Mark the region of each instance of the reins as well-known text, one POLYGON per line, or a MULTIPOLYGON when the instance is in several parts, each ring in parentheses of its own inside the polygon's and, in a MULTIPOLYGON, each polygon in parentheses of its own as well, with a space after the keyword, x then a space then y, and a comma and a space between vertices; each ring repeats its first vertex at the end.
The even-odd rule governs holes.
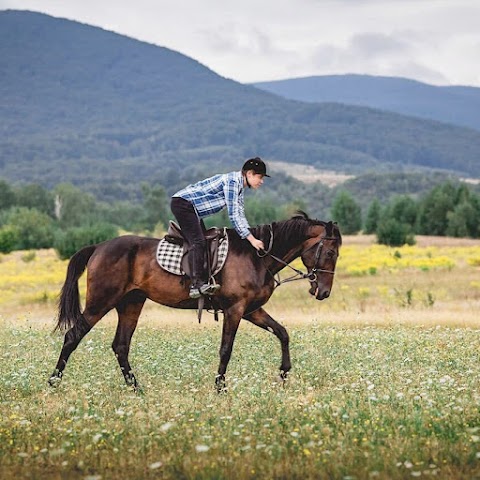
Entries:
MULTIPOLYGON (((312 283, 317 280, 317 272, 335 275, 334 271, 315 267, 320 259, 324 240, 338 240, 338 237, 333 237, 325 236, 321 238, 318 244, 314 244, 303 252, 303 254, 316 247, 314 262, 314 265, 311 271, 306 273, 294 267, 293 267, 282 259, 270 253, 273 247, 274 236, 272 224, 269 224, 270 234, 270 238, 268 250, 256 251, 257 256, 263 259, 268 256, 282 265, 289 268, 296 273, 290 277, 281 280, 279 273, 275 274, 266 266, 264 266, 274 281, 274 290, 281 285, 293 281, 307 279, 312 283)), ((214 312, 216 321, 218 321, 218 313, 219 309, 215 309, 214 312)), ((244 314, 245 315, 249 315, 258 309, 255 309, 244 314)))
POLYGON ((303 252, 303 254, 316 247, 314 262, 314 265, 311 271, 306 273, 293 267, 282 259, 270 253, 273 246, 273 239, 274 237, 272 224, 269 225, 270 231, 270 238, 268 250, 257 251, 257 255, 261 258, 268 256, 284 266, 289 268, 296 273, 290 277, 281 280, 279 274, 273 274, 267 266, 266 268, 272 277, 275 283, 274 289, 283 284, 293 281, 307 279, 311 282, 317 281, 317 272, 323 273, 327 273, 334 275, 334 271, 323 269, 316 266, 320 258, 323 247, 323 240, 337 240, 337 237, 322 237, 318 244, 313 245, 303 252))

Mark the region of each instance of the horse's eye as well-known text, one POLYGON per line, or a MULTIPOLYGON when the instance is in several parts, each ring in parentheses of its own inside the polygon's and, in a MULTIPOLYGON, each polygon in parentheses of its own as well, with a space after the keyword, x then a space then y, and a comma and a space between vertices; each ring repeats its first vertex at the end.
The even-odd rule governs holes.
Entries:
POLYGON ((334 254, 335 254, 333 250, 328 250, 326 253, 327 258, 333 258, 334 254))

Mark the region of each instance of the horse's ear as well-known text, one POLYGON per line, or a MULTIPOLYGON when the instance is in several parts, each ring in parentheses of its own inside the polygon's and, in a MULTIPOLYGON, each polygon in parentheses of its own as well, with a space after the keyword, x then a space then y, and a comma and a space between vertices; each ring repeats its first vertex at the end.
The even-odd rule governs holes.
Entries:
POLYGON ((331 234, 329 234, 329 236, 333 236, 339 239, 339 245, 342 245, 342 236, 337 222, 333 222, 331 221, 328 223, 331 227, 331 234))
POLYGON ((326 236, 331 237, 333 236, 333 233, 334 225, 332 221, 329 221, 325 223, 325 228, 326 236))
POLYGON ((309 217, 307 213, 306 213, 302 210, 297 210, 295 214, 292 217, 292 219, 300 219, 309 220, 309 217))

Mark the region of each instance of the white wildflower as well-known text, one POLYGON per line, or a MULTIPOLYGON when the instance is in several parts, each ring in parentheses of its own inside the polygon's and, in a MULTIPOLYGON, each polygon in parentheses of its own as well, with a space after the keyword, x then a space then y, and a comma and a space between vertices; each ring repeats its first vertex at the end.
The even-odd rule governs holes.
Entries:
POLYGON ((166 422, 160 427, 160 431, 165 432, 166 432, 174 425, 173 422, 166 422))
POLYGON ((195 450, 199 453, 207 452, 210 448, 209 446, 205 445, 196 445, 195 450))

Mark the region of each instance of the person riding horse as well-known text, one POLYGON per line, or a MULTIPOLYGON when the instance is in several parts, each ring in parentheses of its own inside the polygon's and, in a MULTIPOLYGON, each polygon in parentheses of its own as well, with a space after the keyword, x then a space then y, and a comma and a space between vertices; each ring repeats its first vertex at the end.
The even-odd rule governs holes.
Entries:
POLYGON ((219 289, 221 285, 210 283, 205 270, 205 256, 206 250, 205 229, 203 218, 214 214, 226 208, 232 225, 242 239, 247 239, 256 250, 264 250, 264 244, 252 234, 244 210, 244 187, 258 189, 263 183, 264 177, 268 177, 265 163, 259 156, 246 161, 241 170, 224 174, 219 174, 187 186, 174 194, 171 200, 171 209, 186 239, 191 246, 189 254, 190 269, 192 274, 191 283, 189 294, 190 298, 198 298, 202 295, 212 295, 219 289))

